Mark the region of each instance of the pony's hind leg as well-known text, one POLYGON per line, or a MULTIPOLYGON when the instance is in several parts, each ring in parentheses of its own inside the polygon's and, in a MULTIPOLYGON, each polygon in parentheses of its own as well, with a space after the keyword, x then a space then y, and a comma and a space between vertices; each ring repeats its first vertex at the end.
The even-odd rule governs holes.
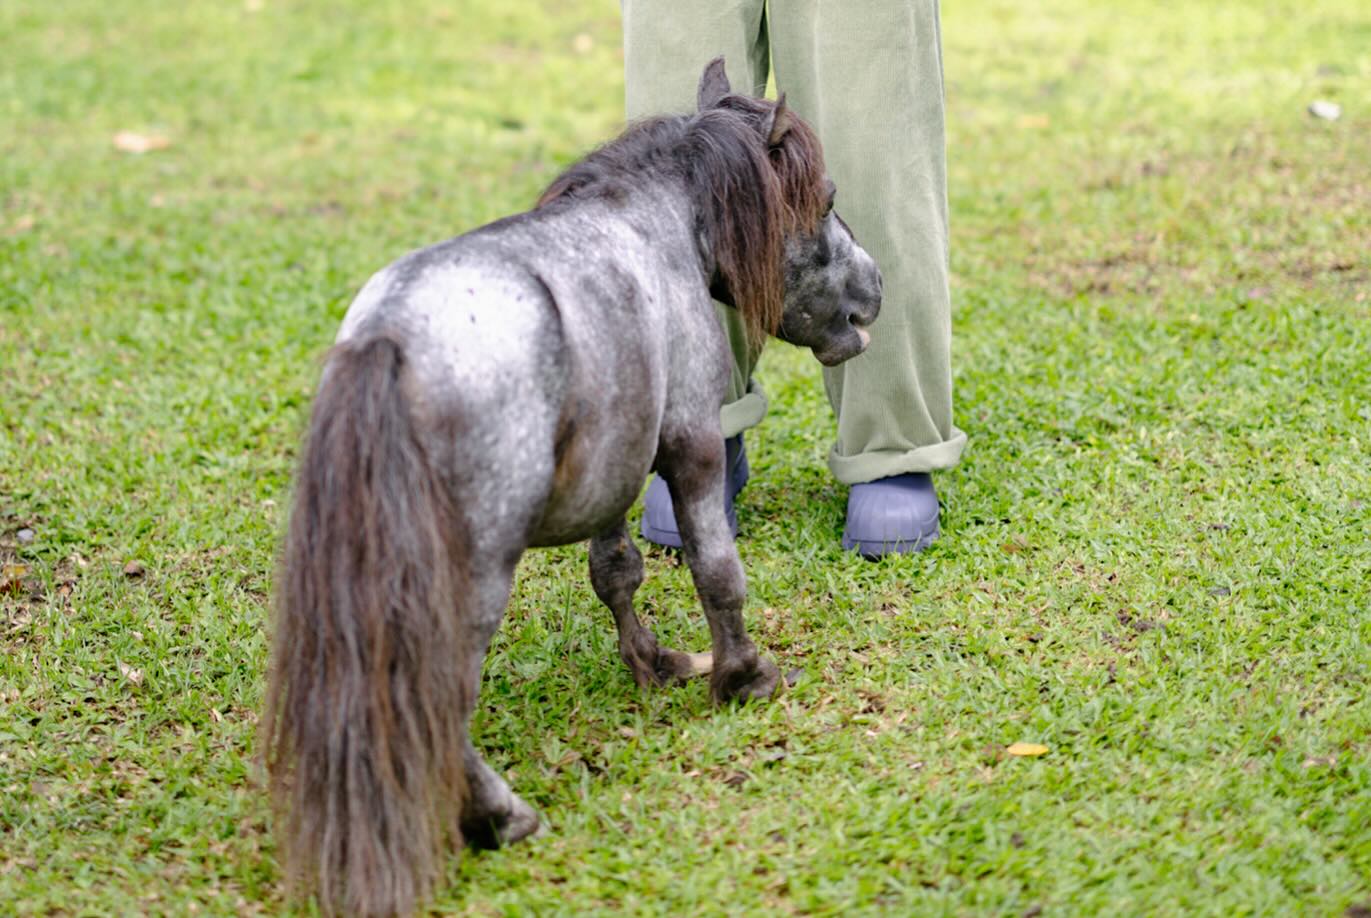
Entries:
POLYGON ((469 800, 463 810, 461 827, 464 840, 475 848, 495 849, 518 841, 536 832, 539 827, 539 820, 536 811, 511 790, 506 781, 494 772, 476 750, 468 738, 465 753, 465 765, 469 800))
MULTIPOLYGON (((476 848, 493 849, 516 842, 536 832, 540 825, 536 811, 511 790, 507 782, 486 763, 471 741, 469 727, 466 723, 464 754, 466 795, 461 815, 461 831, 465 841, 476 848)), ((473 602, 479 606, 480 612, 473 623, 473 640, 477 641, 470 670, 460 676, 471 681, 473 708, 478 694, 482 664, 491 639, 501 623, 511 590, 513 571, 491 562, 489 566, 474 564, 473 569, 486 571, 472 579, 473 602)))
POLYGON ((683 551, 711 629, 712 651, 711 693, 716 702, 770 697, 779 683, 779 673, 775 665, 761 656, 746 631, 741 613, 746 593, 745 575, 724 511, 723 484, 724 446, 716 428, 701 435, 680 437, 664 443, 658 454, 658 469, 668 484, 682 537, 683 551))
POLYGON ((621 519, 617 524, 591 540, 589 555, 590 576, 595 593, 614 615, 618 631, 620 656, 640 686, 661 685, 709 673, 710 659, 708 654, 691 655, 661 647, 653 633, 641 624, 633 608, 633 595, 644 579, 644 569, 641 555, 629 536, 625 522, 621 519))

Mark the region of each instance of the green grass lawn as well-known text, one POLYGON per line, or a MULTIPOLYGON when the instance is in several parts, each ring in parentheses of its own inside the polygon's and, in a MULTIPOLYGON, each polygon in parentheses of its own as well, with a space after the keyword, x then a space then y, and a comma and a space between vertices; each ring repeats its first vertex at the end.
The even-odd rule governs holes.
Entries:
MULTIPOLYGON (((755 476, 739 505, 752 632, 797 683, 773 703, 715 711, 703 685, 641 693, 617 659, 612 621, 588 587, 583 546, 529 555, 484 683, 477 741, 548 823, 533 844, 455 859, 435 907, 455 913, 1170 914, 1367 915, 1371 896, 1371 14, 1363 1, 1184 3, 969 0, 945 5, 953 246, 957 421, 972 437, 963 465, 938 477, 945 538, 924 554, 869 564, 838 550, 845 496, 822 461, 834 429, 810 356, 775 344, 763 364, 773 415, 748 441, 755 476), (1305 113, 1318 97, 1343 104, 1337 122, 1305 113), (1039 759, 1005 755, 1016 740, 1047 745, 1039 759)), ((405 251, 526 207, 560 167, 616 131, 622 116, 617 2, 133 2, 0 3, 0 914, 277 913, 287 909, 252 754, 266 650, 267 598, 297 444, 319 364, 350 296, 371 272, 405 251), (114 148, 120 130, 167 141, 140 156, 114 148)), ((707 639, 685 568, 654 552, 639 600, 665 642, 697 650, 707 639)))

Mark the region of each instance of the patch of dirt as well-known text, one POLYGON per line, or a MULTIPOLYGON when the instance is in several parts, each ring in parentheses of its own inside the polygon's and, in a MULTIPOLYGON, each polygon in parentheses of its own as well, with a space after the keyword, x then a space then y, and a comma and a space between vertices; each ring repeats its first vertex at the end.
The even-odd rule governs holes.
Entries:
POLYGON ((1161 288, 1160 277, 1165 274, 1185 273, 1180 266, 1166 264, 1158 246, 1136 236, 1130 246, 1100 258, 1061 260, 1053 256, 1039 254, 1031 255, 1026 266, 1029 284, 1067 299, 1083 295, 1096 296, 1153 293, 1161 288))
POLYGON ((1157 155, 1085 175, 1079 188, 1090 198, 1132 188, 1134 194, 1157 195, 1155 214, 1120 213, 1113 228, 1096 219, 1097 234, 1086 239, 1071 225, 1030 232, 1032 250, 1025 261, 1029 284, 1062 298, 1155 295, 1175 286, 1216 286, 1250 279, 1255 301, 1268 298, 1271 282, 1302 288, 1321 287, 1363 291, 1371 281, 1371 228, 1365 219, 1365 202, 1371 199, 1371 173, 1355 152, 1291 138, 1276 138, 1259 130, 1248 131, 1226 151, 1207 156, 1157 155), (1167 183, 1177 202, 1171 207, 1161 191, 1138 190, 1159 181, 1167 183), (1230 235, 1234 226, 1241 227, 1241 240, 1224 249, 1219 237, 1230 235), (1202 235, 1213 228, 1215 239, 1197 244, 1185 236, 1202 235))

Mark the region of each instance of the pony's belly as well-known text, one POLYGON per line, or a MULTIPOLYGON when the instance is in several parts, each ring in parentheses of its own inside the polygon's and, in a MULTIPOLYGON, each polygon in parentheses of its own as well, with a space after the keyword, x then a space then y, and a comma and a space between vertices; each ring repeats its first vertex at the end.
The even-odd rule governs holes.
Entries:
POLYGON ((551 547, 571 544, 587 540, 610 529, 623 517, 632 502, 631 499, 628 504, 614 511, 601 514, 593 518, 568 518, 546 517, 542 520, 529 543, 529 547, 551 547))
POLYGON ((530 546, 541 547, 568 544, 588 539, 616 525, 625 515, 641 491, 651 465, 651 455, 645 459, 619 454, 608 462, 585 464, 566 459, 559 463, 552 491, 530 541, 530 546))

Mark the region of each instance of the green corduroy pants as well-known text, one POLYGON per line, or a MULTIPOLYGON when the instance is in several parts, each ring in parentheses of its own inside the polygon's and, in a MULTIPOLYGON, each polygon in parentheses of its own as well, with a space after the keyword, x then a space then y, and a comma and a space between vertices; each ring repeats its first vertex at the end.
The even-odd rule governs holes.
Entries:
MULTIPOLYGON (((828 460, 836 479, 850 485, 904 473, 934 471, 956 465, 967 438, 952 422, 947 209, 942 62, 938 0, 626 0, 622 0, 628 118, 694 110, 697 82, 706 62, 723 54, 734 91, 763 95, 770 70, 789 105, 815 128, 823 144, 828 170, 838 189, 836 208, 883 271, 884 299, 868 351, 844 364, 824 371, 826 391, 837 418, 838 434, 828 460)), ((734 378, 721 418, 726 438, 759 423, 767 412, 765 395, 751 377, 758 355, 752 352, 736 311, 719 306, 735 356, 734 378)))

